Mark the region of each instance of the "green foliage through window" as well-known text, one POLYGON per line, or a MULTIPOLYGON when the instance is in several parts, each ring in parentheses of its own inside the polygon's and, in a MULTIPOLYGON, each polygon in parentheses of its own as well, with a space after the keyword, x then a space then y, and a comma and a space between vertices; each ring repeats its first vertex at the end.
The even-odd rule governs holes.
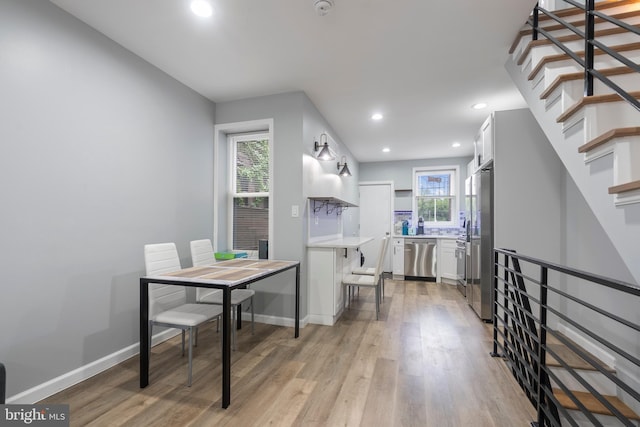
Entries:
POLYGON ((452 222, 455 218, 455 207, 456 203, 455 192, 455 170, 436 170, 430 171, 424 170, 415 172, 415 185, 414 189, 416 221, 421 216, 425 223, 445 223, 452 222))

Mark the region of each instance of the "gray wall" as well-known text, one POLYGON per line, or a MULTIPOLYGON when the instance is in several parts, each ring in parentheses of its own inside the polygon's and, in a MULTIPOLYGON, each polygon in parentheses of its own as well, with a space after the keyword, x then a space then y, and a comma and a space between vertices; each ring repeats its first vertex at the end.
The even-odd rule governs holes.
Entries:
MULTIPOLYGON (((277 259, 300 260, 302 264, 301 269, 301 319, 307 316, 306 244, 308 233, 308 211, 306 181, 313 182, 316 177, 305 169, 303 158, 312 156, 314 137, 325 131, 330 132, 338 146, 333 148, 346 157, 354 177, 348 178, 340 178, 336 176, 335 163, 323 165, 331 175, 340 181, 338 186, 344 198, 353 200, 357 195, 358 168, 351 154, 307 96, 301 92, 294 92, 221 103, 216 106, 216 124, 224 124, 267 119, 273 119, 273 164, 274 175, 272 186, 274 206, 274 229, 269 243, 270 257, 277 259), (299 205, 300 216, 296 218, 291 216, 291 205, 299 205)), ((279 275, 270 280, 266 280, 253 287, 257 291, 255 311, 263 316, 286 317, 292 318, 294 314, 293 295, 289 280, 284 280, 279 275)), ((220 199, 215 211, 219 219, 224 219, 224 200, 220 199)), ((326 229, 338 230, 337 224, 333 224, 326 229)), ((221 234, 224 227, 222 221, 218 224, 221 234)), ((217 236, 218 242, 223 237, 217 236)))
MULTIPOLYGON (((272 215, 274 219, 274 230, 269 242, 269 256, 274 259, 303 260, 304 246, 302 228, 302 214, 297 218, 291 217, 291 205, 299 205, 301 213, 305 203, 302 192, 302 149, 301 145, 302 131, 302 112, 306 96, 302 91, 222 103, 216 105, 216 124, 223 124, 268 119, 273 119, 273 151, 272 156, 274 176, 271 185, 274 202, 272 215)), ((255 305, 255 312, 262 315, 294 318, 294 296, 290 278, 291 272, 286 272, 271 279, 262 281, 252 288, 256 290, 255 305), (286 281, 280 276, 288 275, 286 281)), ((301 269, 301 316, 306 315, 306 276, 301 269)), ((220 236, 216 236, 219 242, 224 239, 225 227, 224 223, 218 223, 220 236)), ((226 211, 226 205, 224 200, 220 199, 215 212, 226 211)))
POLYGON ((559 264, 564 262, 565 243, 562 234, 565 198, 564 183, 565 169, 533 116, 528 109, 495 112, 494 133, 495 137, 494 152, 494 243, 496 247, 513 249, 518 252, 559 264))
POLYGON ((496 112, 494 159, 495 246, 514 249, 521 253, 555 263, 626 281, 633 282, 633 278, 576 186, 569 176, 566 169, 531 113, 528 109, 496 112))
POLYGON ((212 234, 212 173, 214 105, 45 0, 3 0, 0 4, 0 119, 0 193, 2 197, 0 251, 3 277, 0 304, 0 359, 7 367, 9 397, 138 342, 138 278, 144 273, 143 244, 175 240, 184 263, 189 264, 188 240, 212 234))
MULTIPOLYGON (((397 190, 411 190, 413 182, 413 168, 422 167, 455 166, 459 166, 460 176, 458 180, 458 195, 464 195, 464 182, 467 176, 466 172, 468 163, 472 160, 472 157, 456 157, 452 158, 426 159, 419 159, 402 161, 380 162, 360 163, 360 181, 364 182, 369 181, 393 181, 396 192, 394 203, 395 205, 394 210, 412 210, 412 199, 410 193, 397 190)), ((464 208, 464 197, 458 197, 459 205, 456 212, 464 208)))

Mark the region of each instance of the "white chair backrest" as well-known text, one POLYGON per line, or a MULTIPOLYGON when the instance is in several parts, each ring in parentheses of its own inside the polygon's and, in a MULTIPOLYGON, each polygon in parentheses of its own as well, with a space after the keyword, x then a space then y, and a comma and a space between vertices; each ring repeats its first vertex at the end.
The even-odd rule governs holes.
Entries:
MULTIPOLYGON (((160 244, 148 244, 144 246, 144 250, 146 273, 147 276, 161 275, 182 269, 176 247, 174 243, 162 243, 160 244)), ((149 317, 152 321, 158 313, 171 309, 186 303, 186 291, 183 286, 156 284, 152 282, 149 286, 149 317)))
POLYGON ((374 277, 374 281, 377 282, 381 274, 384 267, 384 262, 385 256, 390 238, 388 235, 385 235, 381 243, 378 256, 376 263, 374 277))
MULTIPOLYGON (((205 266, 214 264, 216 262, 212 245, 211 240, 206 239, 191 241, 190 243, 191 257, 193 266, 205 266)), ((199 288, 196 288, 196 299, 198 302, 209 295, 220 292, 218 289, 199 288)))
POLYGON ((193 266, 204 266, 213 264, 215 261, 214 253, 211 241, 212 240, 206 239, 191 241, 190 244, 192 263, 193 266))

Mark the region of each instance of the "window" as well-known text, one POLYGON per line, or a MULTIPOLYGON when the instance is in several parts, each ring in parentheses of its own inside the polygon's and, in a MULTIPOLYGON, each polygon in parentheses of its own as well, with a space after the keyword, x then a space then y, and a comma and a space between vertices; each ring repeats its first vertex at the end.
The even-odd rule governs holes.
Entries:
POLYGON ((415 216, 414 222, 417 222, 418 218, 422 217, 426 226, 453 226, 456 218, 456 211, 458 205, 456 195, 457 182, 456 177, 456 168, 432 169, 414 169, 414 202, 413 209, 415 216))
POLYGON ((269 238, 269 195, 270 191, 269 168, 270 157, 269 146, 269 135, 265 133, 230 136, 232 160, 231 165, 231 186, 230 193, 232 201, 232 244, 234 250, 258 251, 258 240, 269 238))

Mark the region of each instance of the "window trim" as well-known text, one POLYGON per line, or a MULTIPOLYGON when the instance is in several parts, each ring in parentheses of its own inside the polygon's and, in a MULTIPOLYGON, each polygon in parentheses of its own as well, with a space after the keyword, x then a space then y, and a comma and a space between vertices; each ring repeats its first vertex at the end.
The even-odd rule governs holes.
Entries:
MULTIPOLYGON (((269 138, 269 149, 270 153, 269 176, 270 183, 269 192, 269 259, 272 259, 277 247, 277 238, 274 233, 274 201, 273 197, 274 187, 274 120, 271 118, 215 125, 213 147, 213 234, 212 239, 214 251, 227 250, 232 246, 233 238, 233 231, 229 224, 232 220, 233 206, 229 204, 230 159, 229 150, 230 145, 229 140, 233 134, 267 133, 269 138)), ((257 252, 250 251, 249 256, 257 258, 257 252)))
MULTIPOLYGON (((264 197, 268 197, 269 215, 268 235, 270 240, 272 235, 271 231, 272 207, 271 192, 272 194, 272 166, 273 162, 272 143, 271 134, 267 131, 255 131, 253 132, 248 132, 228 134, 227 138, 229 158, 228 179, 229 186, 228 189, 228 236, 227 241, 230 250, 237 250, 233 246, 233 241, 234 225, 233 220, 234 202, 236 198, 264 197), (237 176, 236 170, 237 148, 238 142, 264 138, 268 139, 269 155, 269 192, 240 193, 236 192, 237 176)), ((258 250, 242 250, 247 252, 250 258, 257 258, 258 250)))
POLYGON ((431 173, 435 174, 441 172, 447 171, 454 172, 451 181, 451 193, 449 197, 452 199, 452 209, 453 209, 451 221, 440 222, 432 221, 430 222, 424 221, 424 227, 438 227, 442 228, 451 227, 455 227, 457 223, 457 217, 459 210, 460 196, 459 196, 460 170, 459 165, 444 165, 440 166, 430 166, 414 167, 412 171, 412 209, 413 221, 417 224, 418 219, 417 204, 417 174, 431 173))

